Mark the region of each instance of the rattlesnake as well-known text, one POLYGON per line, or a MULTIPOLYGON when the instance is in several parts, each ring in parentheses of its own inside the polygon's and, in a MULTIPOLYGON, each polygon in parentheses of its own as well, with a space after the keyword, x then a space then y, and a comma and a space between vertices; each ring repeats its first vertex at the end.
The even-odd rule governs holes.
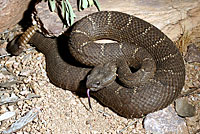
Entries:
MULTIPOLYGON (((34 44, 38 50, 45 54, 47 67, 46 69, 49 78, 55 85, 74 92, 86 92, 86 86, 92 89, 91 95, 101 102, 101 103, 110 108, 120 115, 129 118, 140 117, 154 111, 164 108, 173 102, 180 93, 185 81, 185 66, 181 54, 172 41, 156 27, 141 19, 124 13, 113 11, 101 11, 89 15, 76 22, 68 31, 70 35, 67 38, 64 34, 57 38, 45 38, 41 33, 35 33, 29 42, 34 44), (102 86, 101 83, 98 72, 101 72, 98 68, 102 66, 111 66, 108 64, 114 65, 114 71, 119 70, 113 73, 112 74, 115 80, 112 79, 108 84, 102 86), (100 39, 108 39, 116 41, 118 43, 96 43, 95 41, 100 39), (134 74, 125 70, 128 65, 138 70, 134 74), (97 66, 97 72, 93 71, 91 66, 97 66), (78 59, 81 63, 77 62, 78 59), (87 75, 91 72, 91 75, 87 75)), ((9 49, 12 51, 13 44, 9 49)))

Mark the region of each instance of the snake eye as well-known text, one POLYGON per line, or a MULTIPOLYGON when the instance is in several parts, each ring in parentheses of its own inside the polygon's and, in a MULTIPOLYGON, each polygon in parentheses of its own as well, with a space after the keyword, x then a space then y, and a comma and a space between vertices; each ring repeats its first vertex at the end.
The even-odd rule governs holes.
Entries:
POLYGON ((100 82, 98 81, 94 83, 97 87, 98 86, 100 85, 100 82))
POLYGON ((95 88, 99 88, 100 84, 100 83, 101 82, 98 81, 94 82, 90 85, 93 85, 91 87, 95 88))

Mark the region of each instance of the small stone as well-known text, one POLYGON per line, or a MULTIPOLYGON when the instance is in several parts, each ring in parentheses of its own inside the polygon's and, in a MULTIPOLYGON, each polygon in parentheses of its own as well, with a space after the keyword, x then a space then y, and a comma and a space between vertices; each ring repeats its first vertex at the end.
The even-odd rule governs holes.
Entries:
POLYGON ((6 105, 2 105, 0 111, 0 113, 4 113, 8 111, 6 105))
POLYGON ((90 125, 91 124, 91 120, 87 120, 86 123, 86 125, 90 125))
POLYGON ((15 72, 16 75, 19 75, 20 73, 19 69, 18 71, 17 69, 15 72))
POLYGON ((192 44, 188 46, 188 49, 186 54, 185 59, 188 63, 192 63, 196 62, 200 63, 200 51, 196 46, 195 44, 192 44))
POLYGON ((22 133, 24 132, 20 131, 15 134, 24 134, 22 133))
POLYGON ((7 60, 5 64, 6 66, 11 65, 15 62, 16 62, 15 57, 10 57, 12 58, 9 58, 8 62, 7 60))
POLYGON ((24 96, 28 94, 30 92, 26 90, 22 91, 19 93, 24 96))
POLYGON ((4 49, 6 48, 0 48, 0 56, 7 55, 8 54, 6 50, 4 49))
POLYGON ((37 98, 41 97, 41 96, 31 93, 29 93, 26 98, 26 99, 37 98))
POLYGON ((26 65, 27 64, 30 59, 31 61, 31 56, 32 58, 31 54, 27 54, 27 56, 26 54, 22 60, 22 65, 26 65))
POLYGON ((0 70, 3 75, 10 75, 10 71, 9 73, 8 70, 5 68, 3 68, 0 70))
POLYGON ((195 111, 196 111, 194 106, 188 103, 188 100, 185 98, 180 98, 175 101, 176 107, 175 106, 176 110, 176 111, 179 116, 186 117, 190 117, 195 116, 195 111))
POLYGON ((13 63, 13 67, 14 69, 18 68, 18 67, 20 63, 16 62, 13 63))
POLYGON ((185 120, 177 115, 175 111, 172 107, 173 106, 168 106, 168 107, 162 110, 152 113, 148 114, 145 119, 144 122, 144 127, 147 132, 147 134, 153 133, 154 134, 188 134, 188 132, 185 120))
POLYGON ((32 101, 28 100, 26 100, 26 102, 30 107, 32 105, 32 101))
POLYGON ((5 79, 6 78, 5 75, 4 76, 1 72, 0 75, 0 79, 5 79))
POLYGON ((23 107, 23 103, 25 102, 21 101, 19 101, 17 102, 18 108, 22 109, 23 107))
POLYGON ((36 83, 31 83, 31 87, 34 93, 38 95, 39 95, 39 85, 36 83))
POLYGON ((36 58, 39 62, 40 61, 42 60, 42 56, 40 56, 36 58))
POLYGON ((14 111, 14 105, 9 105, 11 106, 8 106, 9 111, 14 111))
POLYGON ((30 82, 32 80, 31 76, 28 76, 28 78, 24 78, 23 82, 26 84, 30 82))
POLYGON ((19 75, 22 76, 29 76, 32 71, 31 70, 27 70, 25 69, 21 71, 19 75))

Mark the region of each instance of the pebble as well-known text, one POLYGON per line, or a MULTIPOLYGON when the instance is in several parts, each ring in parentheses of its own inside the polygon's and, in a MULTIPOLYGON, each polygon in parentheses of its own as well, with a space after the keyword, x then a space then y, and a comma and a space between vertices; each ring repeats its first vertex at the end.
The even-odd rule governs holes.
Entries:
POLYGON ((177 114, 182 117, 190 117, 195 116, 195 111, 196 111, 194 106, 188 103, 188 100, 185 98, 180 98, 176 100, 175 103, 176 105, 175 106, 177 114))
POLYGON ((42 61, 42 56, 38 56, 40 57, 35 58, 40 61, 41 59, 42 61))
POLYGON ((41 97, 41 96, 31 93, 29 93, 26 98, 26 99, 37 98, 41 97))
POLYGON ((31 87, 34 93, 38 95, 39 95, 39 89, 40 89, 39 85, 35 82, 33 82, 32 84, 31 82, 31 87))
POLYGON ((5 112, 5 113, 0 115, 0 121, 2 121, 10 118, 14 116, 15 116, 15 112, 5 112))
POLYGON ((16 62, 14 55, 13 57, 11 57, 7 60, 5 64, 6 66, 11 65, 15 62, 16 62))
POLYGON ((32 78, 33 77, 29 76, 27 77, 29 78, 24 78, 23 81, 26 85, 28 83, 31 82, 32 78))
POLYGON ((144 127, 147 132, 147 134, 152 134, 150 133, 157 134, 188 134, 188 132, 185 120, 177 115, 175 111, 172 106, 168 106, 168 107, 162 110, 152 113, 148 114, 145 119, 144 122, 144 127))
POLYGON ((9 105, 11 106, 8 106, 9 111, 14 111, 14 105, 9 105))
POLYGON ((27 91, 29 90, 23 90, 25 91, 21 91, 20 94, 21 95, 25 96, 26 95, 31 92, 27 91))
POLYGON ((28 54, 24 56, 21 62, 23 64, 21 65, 26 65, 27 64, 30 59, 31 61, 31 56, 32 58, 31 54, 28 54))
POLYGON ((8 54, 6 50, 4 49, 6 48, 0 48, 0 56, 7 55, 8 54))
POLYGON ((0 75, 0 79, 5 79, 6 78, 5 75, 4 76, 1 72, 0 75))
POLYGON ((24 108, 23 107, 24 102, 22 101, 18 101, 17 104, 18 108, 20 109, 24 108))
POLYGON ((17 69, 20 63, 18 62, 14 62, 13 64, 13 68, 16 69, 17 69))
POLYGON ((7 106, 6 105, 2 105, 0 111, 0 113, 4 113, 8 111, 7 106))
POLYGON ((186 54, 185 59, 188 63, 192 63, 196 62, 200 63, 200 51, 196 46, 194 43, 192 45, 191 43, 188 47, 187 53, 186 54))
POLYGON ((25 69, 21 71, 19 75, 22 76, 29 76, 32 71, 30 70, 25 69))
POLYGON ((10 75, 11 74, 10 71, 9 73, 7 69, 3 67, 0 71, 1 71, 2 75, 10 75))
POLYGON ((28 100, 24 101, 30 106, 32 105, 32 101, 28 100))

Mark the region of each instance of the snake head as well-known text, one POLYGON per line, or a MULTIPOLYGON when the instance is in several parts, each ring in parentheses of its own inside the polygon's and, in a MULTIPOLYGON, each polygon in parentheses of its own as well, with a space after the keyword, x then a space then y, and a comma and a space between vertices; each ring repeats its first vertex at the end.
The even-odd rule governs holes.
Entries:
POLYGON ((93 69, 90 74, 90 75, 87 76, 87 78, 86 87, 92 91, 97 91, 107 86, 113 82, 114 81, 115 81, 117 74, 116 75, 117 68, 115 63, 113 62, 109 62, 102 65, 99 65, 93 68, 93 69))
POLYGON ((87 76, 87 78, 86 87, 88 88, 87 91, 88 100, 90 109, 92 109, 90 99, 90 93, 88 92, 93 91, 97 91, 105 87, 110 84, 114 81, 115 81, 117 74, 116 75, 117 68, 115 64, 116 63, 110 62, 108 63, 94 67, 90 74, 90 75, 87 76))

